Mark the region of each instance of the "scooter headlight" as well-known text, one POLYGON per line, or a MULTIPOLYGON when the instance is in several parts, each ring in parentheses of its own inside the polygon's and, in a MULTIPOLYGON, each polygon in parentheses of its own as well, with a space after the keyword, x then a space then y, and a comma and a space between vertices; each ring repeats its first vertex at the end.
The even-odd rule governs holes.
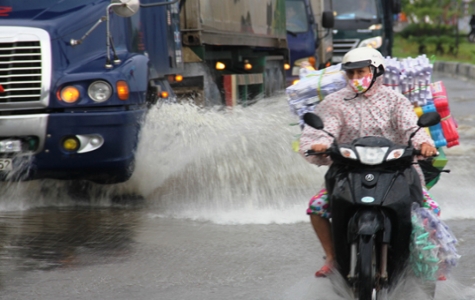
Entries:
POLYGON ((398 159, 403 155, 405 150, 403 149, 398 149, 391 151, 388 155, 385 161, 389 161, 393 160, 398 159))
POLYGON ((346 158, 350 159, 357 160, 357 157, 353 150, 348 148, 342 147, 340 149, 339 147, 340 153, 341 155, 346 158))
POLYGON ((384 158, 389 148, 390 147, 357 147, 359 146, 355 147, 358 154, 361 162, 364 164, 370 165, 374 165, 381 164, 384 160, 384 158))

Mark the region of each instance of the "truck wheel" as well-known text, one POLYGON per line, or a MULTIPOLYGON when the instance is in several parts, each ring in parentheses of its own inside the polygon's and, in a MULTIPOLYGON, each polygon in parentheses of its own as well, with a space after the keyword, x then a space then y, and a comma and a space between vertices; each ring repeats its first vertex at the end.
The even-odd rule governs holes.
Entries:
POLYGON ((374 241, 373 236, 360 236, 359 244, 358 269, 358 279, 356 285, 357 290, 358 300, 376 300, 376 292, 374 288, 376 268, 376 255, 374 247, 374 241))

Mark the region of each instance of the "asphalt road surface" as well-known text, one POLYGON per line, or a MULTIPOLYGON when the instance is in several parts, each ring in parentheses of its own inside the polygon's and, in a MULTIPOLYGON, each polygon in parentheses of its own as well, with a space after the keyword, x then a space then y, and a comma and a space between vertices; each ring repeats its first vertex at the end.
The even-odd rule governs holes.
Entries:
MULTIPOLYGON (((299 129, 288 125, 292 122, 284 95, 235 112, 200 111, 192 107, 165 107, 152 113, 139 147, 137 169, 130 182, 112 187, 90 186, 86 198, 78 200, 66 182, 40 181, 16 184, 3 184, 0 200, 0 299, 115 299, 188 299, 192 300, 225 299, 307 299, 330 300, 346 299, 334 291, 342 288, 328 279, 315 279, 312 274, 321 266, 323 253, 308 222, 305 209, 308 200, 321 184, 325 169, 311 166, 289 148, 299 129)), ((475 175, 471 164, 474 158, 475 134, 475 83, 438 75, 448 87, 452 113, 459 124, 461 145, 447 150, 451 174, 445 175, 433 189, 433 195, 443 208, 442 216, 459 240, 460 263, 447 281, 437 283, 436 299, 475 299, 474 255, 475 231, 473 186, 475 175)), ((406 280, 390 299, 427 299, 412 280, 406 280)))

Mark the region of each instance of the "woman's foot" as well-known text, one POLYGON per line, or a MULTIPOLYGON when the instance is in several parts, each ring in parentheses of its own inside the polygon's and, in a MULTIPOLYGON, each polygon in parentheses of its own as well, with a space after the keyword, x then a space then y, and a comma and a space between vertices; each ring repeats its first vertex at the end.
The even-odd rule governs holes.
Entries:
POLYGON ((315 273, 315 277, 321 277, 319 278, 326 277, 332 273, 332 269, 331 264, 326 263, 322 268, 315 273))

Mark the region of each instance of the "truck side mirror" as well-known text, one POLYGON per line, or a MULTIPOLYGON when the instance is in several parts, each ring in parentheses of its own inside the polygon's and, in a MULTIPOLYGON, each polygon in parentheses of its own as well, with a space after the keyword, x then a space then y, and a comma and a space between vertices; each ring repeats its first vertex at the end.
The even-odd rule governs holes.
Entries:
POLYGON ((335 27, 334 26, 334 16, 333 11, 324 11, 322 14, 322 27, 327 29, 335 27))
POLYGON ((112 9, 116 15, 127 18, 132 16, 137 13, 140 7, 140 0, 113 0, 111 1, 112 9))

